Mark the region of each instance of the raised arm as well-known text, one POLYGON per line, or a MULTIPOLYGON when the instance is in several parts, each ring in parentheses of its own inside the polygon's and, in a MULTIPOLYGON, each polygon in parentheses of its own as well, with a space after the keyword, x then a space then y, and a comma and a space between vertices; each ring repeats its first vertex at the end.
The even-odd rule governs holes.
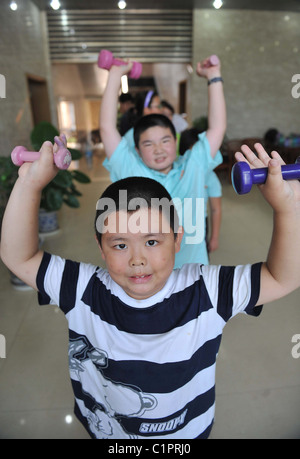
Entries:
POLYGON ((41 155, 39 160, 32 163, 24 163, 19 170, 19 177, 16 182, 9 199, 5 212, 2 225, 1 244, 1 258, 8 268, 27 284, 36 289, 36 276, 43 254, 39 249, 38 242, 38 214, 40 203, 42 189, 53 179, 58 171, 53 161, 54 148, 50 142, 45 142, 41 149, 41 155))
POLYGON ((242 153, 236 153, 236 159, 239 161, 247 161, 252 168, 263 167, 268 167, 268 176, 265 184, 259 186, 264 197, 273 209, 273 233, 267 259, 262 268, 261 277, 261 289, 257 305, 278 299, 286 295, 300 286, 300 230, 300 184, 298 180, 292 181, 286 181, 282 179, 281 167, 284 163, 277 152, 271 152, 272 160, 260 144, 255 145, 258 157, 246 146, 242 146, 242 153))
POLYGON ((227 123, 226 112, 226 108, 223 87, 223 82, 220 80, 214 81, 215 78, 221 78, 221 69, 220 64, 209 67, 206 66, 208 58, 206 60, 197 63, 197 69, 196 67, 197 74, 201 77, 207 78, 208 86, 208 127, 206 135, 211 148, 211 154, 214 158, 222 143, 226 130, 227 123))
POLYGON ((102 99, 100 111, 100 129, 101 139, 103 143, 106 156, 109 158, 114 152, 121 140, 121 136, 117 128, 118 97, 119 95, 121 81, 121 77, 131 71, 133 63, 130 63, 125 66, 112 66, 109 72, 109 75, 106 87, 102 99))

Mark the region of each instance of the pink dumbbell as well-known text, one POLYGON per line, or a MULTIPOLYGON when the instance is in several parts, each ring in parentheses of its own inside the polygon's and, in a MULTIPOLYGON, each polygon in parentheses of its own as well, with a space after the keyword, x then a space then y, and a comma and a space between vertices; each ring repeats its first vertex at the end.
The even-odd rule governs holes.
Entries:
MULTIPOLYGON (((101 68, 108 70, 110 69, 112 65, 122 66, 123 65, 127 65, 127 63, 126 62, 119 59, 114 58, 113 54, 108 50, 103 50, 99 53, 98 62, 98 67, 101 68)), ((142 64, 138 62, 134 61, 133 64, 131 71, 129 73, 129 77, 134 79, 138 79, 140 76, 142 72, 142 64)))
MULTIPOLYGON (((40 158, 40 152, 28 151, 25 147, 21 146, 17 146, 12 150, 11 157, 12 161, 15 165, 20 166, 25 162, 32 162, 40 158)), ((54 155, 54 161, 56 165, 59 169, 67 169, 71 162, 72 158, 70 152, 64 147, 60 146, 58 150, 54 155)))
POLYGON ((206 68, 217 65, 219 64, 219 60, 218 56, 214 55, 211 55, 208 60, 206 64, 203 66, 206 68))

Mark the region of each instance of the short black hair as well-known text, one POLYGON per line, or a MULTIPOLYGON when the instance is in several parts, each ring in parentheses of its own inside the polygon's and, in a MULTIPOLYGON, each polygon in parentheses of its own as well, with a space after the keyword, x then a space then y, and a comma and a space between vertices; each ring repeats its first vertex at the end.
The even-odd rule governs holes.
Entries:
POLYGON ((101 246, 101 240, 104 220, 111 213, 115 211, 124 210, 129 213, 133 213, 142 207, 155 208, 162 212, 167 220, 174 235, 174 239, 176 239, 178 230, 179 222, 177 211, 170 195, 166 189, 157 181, 149 178, 141 177, 129 177, 115 182, 108 186, 101 196, 97 203, 94 225, 97 240, 101 246), (132 207, 132 202, 135 205, 132 207))
POLYGON ((161 106, 170 110, 172 113, 173 115, 175 112, 174 107, 167 101, 166 100, 162 100, 161 102, 161 106))
POLYGON ((131 102, 132 102, 133 104, 134 100, 133 96, 129 93, 121 93, 121 95, 119 97, 119 101, 120 103, 131 102))
POLYGON ((182 155, 188 150, 191 149, 194 144, 198 141, 199 137, 198 137, 201 132, 204 132, 199 129, 195 127, 192 127, 181 132, 180 136, 179 149, 179 154, 182 155))
POLYGON ((174 126, 170 119, 164 115, 160 114, 150 114, 144 116, 138 120, 134 128, 134 140, 136 148, 139 148, 139 142, 141 134, 150 128, 158 126, 170 129, 175 140, 176 138, 176 131, 174 126))

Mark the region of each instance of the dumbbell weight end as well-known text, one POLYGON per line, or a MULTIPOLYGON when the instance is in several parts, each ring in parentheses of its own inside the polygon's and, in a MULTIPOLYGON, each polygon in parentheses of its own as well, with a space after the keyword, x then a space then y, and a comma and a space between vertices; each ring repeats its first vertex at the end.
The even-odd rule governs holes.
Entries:
POLYGON ((219 59, 217 55, 211 55, 207 60, 205 66, 204 64, 204 68, 207 68, 218 65, 219 63, 219 59))
POLYGON ((214 66, 219 64, 219 59, 217 55, 211 55, 209 59, 211 67, 212 66, 214 66))
MULTIPOLYGON (((248 163, 242 161, 237 163, 233 166, 231 175, 233 187, 237 194, 244 194, 248 193, 252 189, 252 185, 265 183, 267 178, 268 172, 268 168, 263 168, 251 169, 248 163)), ((300 179, 300 157, 298 157, 295 163, 281 166, 282 176, 284 180, 291 180, 300 179)))

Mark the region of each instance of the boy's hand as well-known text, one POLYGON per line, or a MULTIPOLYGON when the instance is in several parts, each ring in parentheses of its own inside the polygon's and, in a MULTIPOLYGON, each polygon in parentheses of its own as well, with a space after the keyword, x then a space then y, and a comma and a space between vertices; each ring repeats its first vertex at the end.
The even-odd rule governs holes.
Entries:
POLYGON ((258 186, 264 197, 273 209, 273 233, 266 261, 262 266, 261 270, 260 289, 257 305, 259 305, 276 300, 286 295, 300 286, 299 274, 300 268, 300 261, 299 257, 300 245, 299 224, 300 226, 300 184, 298 180, 285 181, 282 177, 281 166, 285 164, 278 153, 273 150, 270 156, 265 150, 260 143, 255 145, 256 154, 248 146, 243 145, 240 152, 235 153, 236 161, 246 161, 251 168, 255 168, 268 167, 268 173, 266 183, 258 186))
POLYGON ((25 162, 19 169, 19 176, 23 183, 29 184, 31 187, 37 191, 40 191, 55 177, 59 170, 54 163, 53 156, 57 151, 59 147, 55 143, 54 147, 51 142, 47 141, 43 143, 43 144, 40 150, 41 155, 37 161, 31 162, 25 162))
POLYGON ((110 73, 116 73, 121 79, 121 76, 126 75, 131 71, 133 64, 133 62, 129 62, 125 65, 124 65, 116 66, 118 65, 113 65, 110 70, 110 73))
POLYGON ((267 201, 276 212, 285 213, 298 211, 300 214, 300 184, 298 180, 287 181, 282 178, 281 166, 285 164, 280 155, 276 151, 272 151, 271 156, 266 152, 262 145, 258 143, 255 147, 257 154, 254 153, 248 146, 244 145, 241 148, 242 153, 238 151, 235 155, 236 161, 245 161, 249 164, 251 168, 255 168, 268 167, 268 176, 265 184, 259 186, 260 190, 267 201))
POLYGON ((208 80, 216 77, 220 77, 221 75, 221 67, 220 63, 217 65, 211 66, 207 65, 209 64, 209 57, 202 61, 197 63, 196 69, 196 73, 201 77, 207 78, 208 80))

